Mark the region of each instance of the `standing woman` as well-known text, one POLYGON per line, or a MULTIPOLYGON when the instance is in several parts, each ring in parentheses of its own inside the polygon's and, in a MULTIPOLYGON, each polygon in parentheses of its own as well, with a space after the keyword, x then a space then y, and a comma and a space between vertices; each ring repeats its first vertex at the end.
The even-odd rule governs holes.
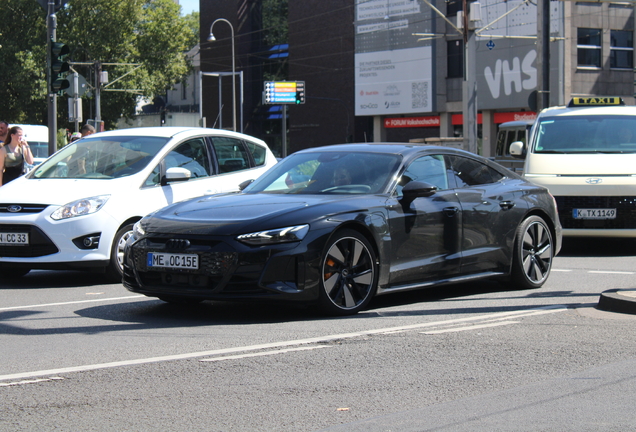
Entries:
POLYGON ((0 184, 3 185, 22 175, 25 161, 29 164, 33 164, 33 156, 28 144, 24 138, 24 132, 19 126, 11 127, 7 135, 7 139, 4 144, 0 149, 0 184))

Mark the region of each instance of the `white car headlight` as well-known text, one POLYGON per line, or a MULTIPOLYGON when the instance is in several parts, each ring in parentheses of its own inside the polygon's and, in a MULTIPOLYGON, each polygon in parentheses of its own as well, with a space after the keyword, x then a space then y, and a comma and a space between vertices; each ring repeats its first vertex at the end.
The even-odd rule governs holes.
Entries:
POLYGON ((62 206, 52 213, 50 217, 55 220, 59 220, 91 214, 97 212, 106 203, 110 196, 111 195, 101 195, 77 200, 66 204, 62 206))
POLYGON ((245 234, 237 236, 237 240, 244 243, 255 246, 300 241, 305 237, 309 230, 309 225, 301 225, 297 226, 294 226, 263 231, 245 234))

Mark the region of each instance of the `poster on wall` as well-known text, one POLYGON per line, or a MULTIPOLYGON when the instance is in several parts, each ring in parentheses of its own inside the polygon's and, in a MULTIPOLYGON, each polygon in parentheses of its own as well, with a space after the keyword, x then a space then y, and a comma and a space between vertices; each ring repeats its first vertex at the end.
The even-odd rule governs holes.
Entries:
POLYGON ((355 64, 355 89, 356 107, 355 114, 360 116, 420 113, 434 111, 435 93, 433 75, 433 53, 431 41, 420 41, 412 33, 432 33, 432 11, 422 0, 356 0, 355 39, 356 43, 355 64))

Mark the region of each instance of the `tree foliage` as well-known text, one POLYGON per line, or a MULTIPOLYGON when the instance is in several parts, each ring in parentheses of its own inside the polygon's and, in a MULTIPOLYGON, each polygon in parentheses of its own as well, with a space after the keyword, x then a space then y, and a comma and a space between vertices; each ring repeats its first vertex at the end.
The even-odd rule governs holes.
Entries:
MULTIPOLYGON (((153 98, 183 79, 192 70, 185 53, 198 41, 199 34, 192 17, 180 17, 180 7, 172 0, 68 0, 67 4, 56 13, 57 23, 56 38, 71 48, 69 59, 74 69, 92 86, 95 81, 95 64, 100 61, 102 70, 108 72, 110 82, 101 88, 101 117, 110 129, 121 115, 128 117, 134 114, 138 95, 153 98), (90 63, 82 65, 72 63, 90 63)), ((46 124, 47 113, 46 62, 47 27, 46 13, 36 0, 1 0, 0 15, 13 25, 2 30, 0 54, 0 118, 13 123, 25 123, 46 124)), ((58 98, 58 125, 63 126, 68 124, 66 95, 58 98)), ((94 116, 95 92, 83 96, 84 119, 94 116)))

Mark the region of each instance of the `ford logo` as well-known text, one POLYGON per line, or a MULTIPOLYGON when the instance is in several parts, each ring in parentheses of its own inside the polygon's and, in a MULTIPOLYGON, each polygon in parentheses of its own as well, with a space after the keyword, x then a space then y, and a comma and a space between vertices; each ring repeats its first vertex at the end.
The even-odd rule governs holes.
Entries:
POLYGON ((602 179, 600 178, 588 178, 587 180, 586 178, 586 183, 591 184, 593 185, 602 183, 602 179))
POLYGON ((14 213, 19 212, 22 210, 22 206, 18 205, 11 205, 7 207, 7 211, 10 212, 14 213))

